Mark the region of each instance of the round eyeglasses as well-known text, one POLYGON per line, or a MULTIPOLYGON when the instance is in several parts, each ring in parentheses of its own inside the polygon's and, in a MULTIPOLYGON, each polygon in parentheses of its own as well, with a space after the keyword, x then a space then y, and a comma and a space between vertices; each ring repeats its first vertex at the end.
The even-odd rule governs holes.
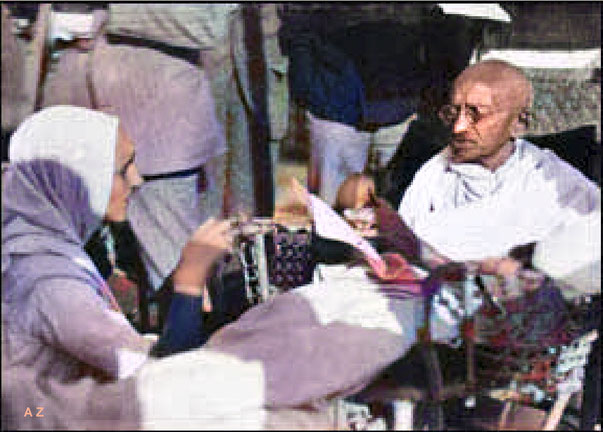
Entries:
POLYGON ((483 119, 495 113, 496 112, 482 106, 466 104, 459 105, 457 104, 447 104, 442 106, 438 112, 439 117, 446 125, 451 126, 455 123, 460 115, 462 110, 464 110, 466 116, 470 123, 474 125, 483 119))

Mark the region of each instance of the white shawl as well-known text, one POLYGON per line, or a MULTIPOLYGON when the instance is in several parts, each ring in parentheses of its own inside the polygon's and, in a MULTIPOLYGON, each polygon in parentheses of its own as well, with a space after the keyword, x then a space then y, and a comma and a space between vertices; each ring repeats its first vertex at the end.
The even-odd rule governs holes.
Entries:
POLYGON ((432 158, 417 172, 400 205, 399 212, 404 220, 421 239, 449 258, 455 260, 473 260, 506 255, 511 248, 546 238, 550 233, 576 221, 600 207, 600 189, 575 169, 548 150, 543 150, 524 140, 517 139, 514 154, 494 173, 476 164, 455 164, 448 162, 446 149, 432 158))

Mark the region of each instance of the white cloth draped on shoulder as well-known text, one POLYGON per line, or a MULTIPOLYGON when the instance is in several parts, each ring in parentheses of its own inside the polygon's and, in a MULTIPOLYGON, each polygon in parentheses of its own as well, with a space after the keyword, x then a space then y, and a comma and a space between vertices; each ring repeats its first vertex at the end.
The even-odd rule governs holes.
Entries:
POLYGON ((447 162, 447 149, 430 159, 418 172, 403 198, 399 211, 403 219, 421 239, 449 258, 455 260, 473 260, 506 255, 512 247, 542 240, 555 230, 574 223, 600 206, 600 189, 577 170, 548 150, 543 150, 524 140, 517 139, 514 153, 495 173, 475 164, 455 164, 447 162))

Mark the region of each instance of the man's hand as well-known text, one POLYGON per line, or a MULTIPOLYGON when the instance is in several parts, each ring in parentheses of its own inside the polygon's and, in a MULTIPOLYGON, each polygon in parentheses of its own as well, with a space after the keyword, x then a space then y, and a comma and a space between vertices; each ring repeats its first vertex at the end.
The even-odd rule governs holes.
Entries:
POLYGON ((208 220, 195 231, 183 249, 179 263, 172 276, 175 291, 191 295, 201 295, 202 288, 209 275, 210 269, 216 260, 228 252, 232 251, 233 239, 233 234, 231 228, 231 221, 227 220, 217 220, 213 217, 208 220))
POLYGON ((545 278, 544 274, 538 271, 525 268, 520 260, 510 257, 501 257, 497 258, 488 258, 483 260, 478 263, 478 271, 482 274, 498 276, 497 282, 488 284, 487 288, 490 294, 494 297, 503 298, 507 299, 523 295, 528 292, 538 289, 542 284, 545 278))
POLYGON ((498 258, 487 258, 478 263, 478 268, 480 273, 485 274, 509 277, 515 276, 523 265, 518 261, 510 257, 500 257, 498 258))

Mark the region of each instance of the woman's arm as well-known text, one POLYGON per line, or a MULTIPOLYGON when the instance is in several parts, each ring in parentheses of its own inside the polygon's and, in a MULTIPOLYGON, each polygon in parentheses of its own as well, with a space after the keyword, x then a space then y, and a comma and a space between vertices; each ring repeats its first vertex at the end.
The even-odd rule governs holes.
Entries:
POLYGON ((23 314, 31 314, 31 330, 34 336, 60 353, 66 354, 114 379, 127 377, 147 360, 151 342, 144 338, 132 327, 123 314, 111 309, 89 284, 82 280, 61 278, 40 281, 32 297, 30 307, 23 311, 23 314))
POLYGON ((199 346, 203 343, 202 318, 203 296, 189 295, 177 292, 174 292, 170 302, 169 310, 163 332, 161 336, 151 349, 151 355, 155 357, 162 357, 199 346))
POLYGON ((203 338, 202 325, 203 289, 208 278, 212 267, 216 260, 232 247, 231 221, 224 220, 220 221, 211 218, 198 228, 184 247, 178 264, 171 277, 174 288, 174 292, 163 333, 151 351, 152 355, 160 357, 200 346, 203 338))

